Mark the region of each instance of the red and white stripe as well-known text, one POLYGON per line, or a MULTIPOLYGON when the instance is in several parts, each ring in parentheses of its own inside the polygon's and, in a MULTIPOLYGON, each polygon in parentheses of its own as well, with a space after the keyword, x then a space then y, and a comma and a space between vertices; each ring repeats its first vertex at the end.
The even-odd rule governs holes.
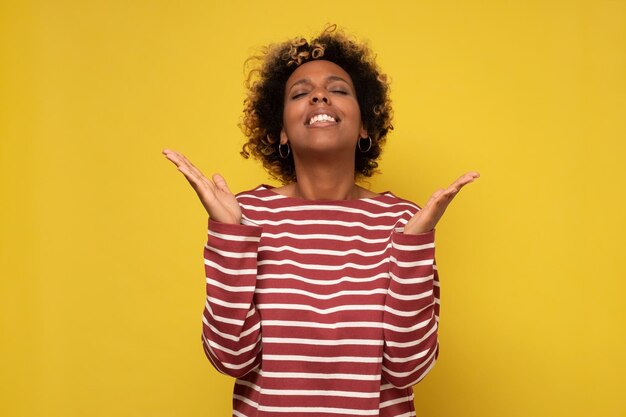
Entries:
POLYGON ((434 231, 416 236, 402 234, 402 227, 420 208, 389 193, 374 198, 346 201, 314 202, 277 195, 268 185, 237 195, 243 214, 242 225, 230 225, 209 221, 209 237, 204 251, 207 295, 203 318, 203 346, 207 357, 219 371, 237 378, 233 398, 233 416, 407 416, 414 416, 412 387, 432 369, 438 354, 439 285, 434 258, 434 231))

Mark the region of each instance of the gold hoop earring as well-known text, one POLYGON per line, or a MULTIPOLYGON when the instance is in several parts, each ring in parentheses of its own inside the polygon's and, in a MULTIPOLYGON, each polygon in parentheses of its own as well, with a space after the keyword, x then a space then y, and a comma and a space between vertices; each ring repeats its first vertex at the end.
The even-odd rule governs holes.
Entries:
POLYGON ((279 144, 278 150, 279 154, 282 159, 286 159, 289 156, 290 152, 290 147, 288 143, 284 144, 279 144), (283 146, 286 146, 287 148, 286 154, 283 153, 283 146))
POLYGON ((362 153, 366 153, 367 152, 371 149, 372 145, 372 140, 369 134, 367 138, 359 138, 358 144, 358 148, 362 153), (368 145, 366 149, 363 149, 362 145, 362 141, 363 139, 367 139, 369 140, 368 145))

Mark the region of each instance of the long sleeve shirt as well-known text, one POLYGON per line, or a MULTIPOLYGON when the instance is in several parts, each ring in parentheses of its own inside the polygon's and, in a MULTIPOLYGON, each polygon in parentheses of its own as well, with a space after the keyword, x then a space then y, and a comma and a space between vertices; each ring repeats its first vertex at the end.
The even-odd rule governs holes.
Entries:
POLYGON ((204 251, 207 295, 203 316, 203 344, 205 353, 217 370, 236 378, 233 399, 233 417, 333 416, 415 416, 412 387, 430 371, 438 355, 439 285, 434 256, 434 231, 418 235, 403 235, 403 226, 420 208, 388 192, 372 198, 335 201, 311 201, 279 195, 267 185, 237 195, 242 212, 242 225, 225 224, 209 220, 208 241, 204 251))

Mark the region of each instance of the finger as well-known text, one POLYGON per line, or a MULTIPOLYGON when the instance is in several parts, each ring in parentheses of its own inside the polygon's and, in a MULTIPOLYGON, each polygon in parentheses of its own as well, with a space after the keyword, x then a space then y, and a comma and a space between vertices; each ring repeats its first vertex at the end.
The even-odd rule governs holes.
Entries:
POLYGON ((229 194, 232 194, 224 178, 219 174, 214 174, 212 177, 213 182, 214 182, 216 187, 222 191, 229 194))
POLYGON ((474 181, 480 177, 480 174, 476 172, 469 172, 465 174, 464 174, 451 184, 451 186, 455 186, 459 189, 465 185, 470 183, 474 181))
POLYGON ((201 171, 196 167, 183 155, 175 151, 171 151, 166 154, 166 157, 176 164, 179 169, 187 178, 190 182, 195 183, 200 186, 203 186, 211 190, 215 189, 213 183, 207 179, 201 171))
POLYGON ((194 172, 189 169, 189 167, 183 164, 178 167, 178 170, 184 175, 187 180, 193 187, 197 192, 203 188, 207 188, 201 178, 198 177, 194 172))
POLYGON ((206 190, 213 192, 214 186, 207 178, 203 176, 201 172, 194 167, 181 155, 177 153, 173 153, 168 156, 176 165, 178 169, 184 176, 198 194, 206 194, 206 190))
POLYGON ((184 164, 187 165, 189 164, 188 160, 181 153, 171 150, 167 149, 163 151, 163 153, 167 159, 171 160, 173 162, 178 165, 184 164))
POLYGON ((185 157, 181 154, 175 151, 170 151, 166 153, 164 153, 164 154, 168 160, 172 162, 178 167, 184 166, 188 166, 189 164, 185 157))
POLYGON ((466 185, 472 182, 481 176, 476 172, 470 172, 465 174, 460 177, 455 181, 446 189, 444 193, 444 197, 450 200, 455 197, 458 192, 466 185))
POLYGON ((179 164, 185 166, 191 171, 192 171, 193 166, 189 160, 182 154, 177 152, 173 152, 174 157, 179 164))
POLYGON ((192 173, 195 179, 200 183, 201 183, 213 191, 215 187, 213 183, 190 161, 185 156, 181 154, 180 156, 182 163, 186 166, 190 173, 192 173))
POLYGON ((164 150, 163 153, 165 157, 176 165, 178 166, 180 162, 178 156, 176 152, 169 150, 164 150))
POLYGON ((454 198, 464 186, 472 182, 481 176, 476 172, 469 172, 464 174, 455 181, 446 189, 442 192, 437 194, 432 204, 438 207, 438 210, 444 211, 454 198))
POLYGON ((424 207, 425 208, 430 207, 439 197, 444 191, 443 189, 439 189, 435 191, 431 196, 424 207))

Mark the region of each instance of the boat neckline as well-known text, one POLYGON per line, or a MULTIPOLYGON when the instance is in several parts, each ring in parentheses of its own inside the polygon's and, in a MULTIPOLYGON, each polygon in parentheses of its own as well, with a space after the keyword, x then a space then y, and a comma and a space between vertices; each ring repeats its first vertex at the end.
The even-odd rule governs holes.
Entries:
POLYGON ((340 203, 361 202, 374 201, 382 199, 391 197, 398 198, 391 191, 386 191, 379 193, 375 196, 371 197, 365 197, 357 199, 331 199, 325 200, 311 199, 303 199, 305 198, 287 196, 279 193, 274 190, 278 187, 266 184, 262 184, 255 189, 258 190, 263 189, 269 193, 280 198, 289 200, 296 201, 303 203, 314 203, 327 204, 340 203))

